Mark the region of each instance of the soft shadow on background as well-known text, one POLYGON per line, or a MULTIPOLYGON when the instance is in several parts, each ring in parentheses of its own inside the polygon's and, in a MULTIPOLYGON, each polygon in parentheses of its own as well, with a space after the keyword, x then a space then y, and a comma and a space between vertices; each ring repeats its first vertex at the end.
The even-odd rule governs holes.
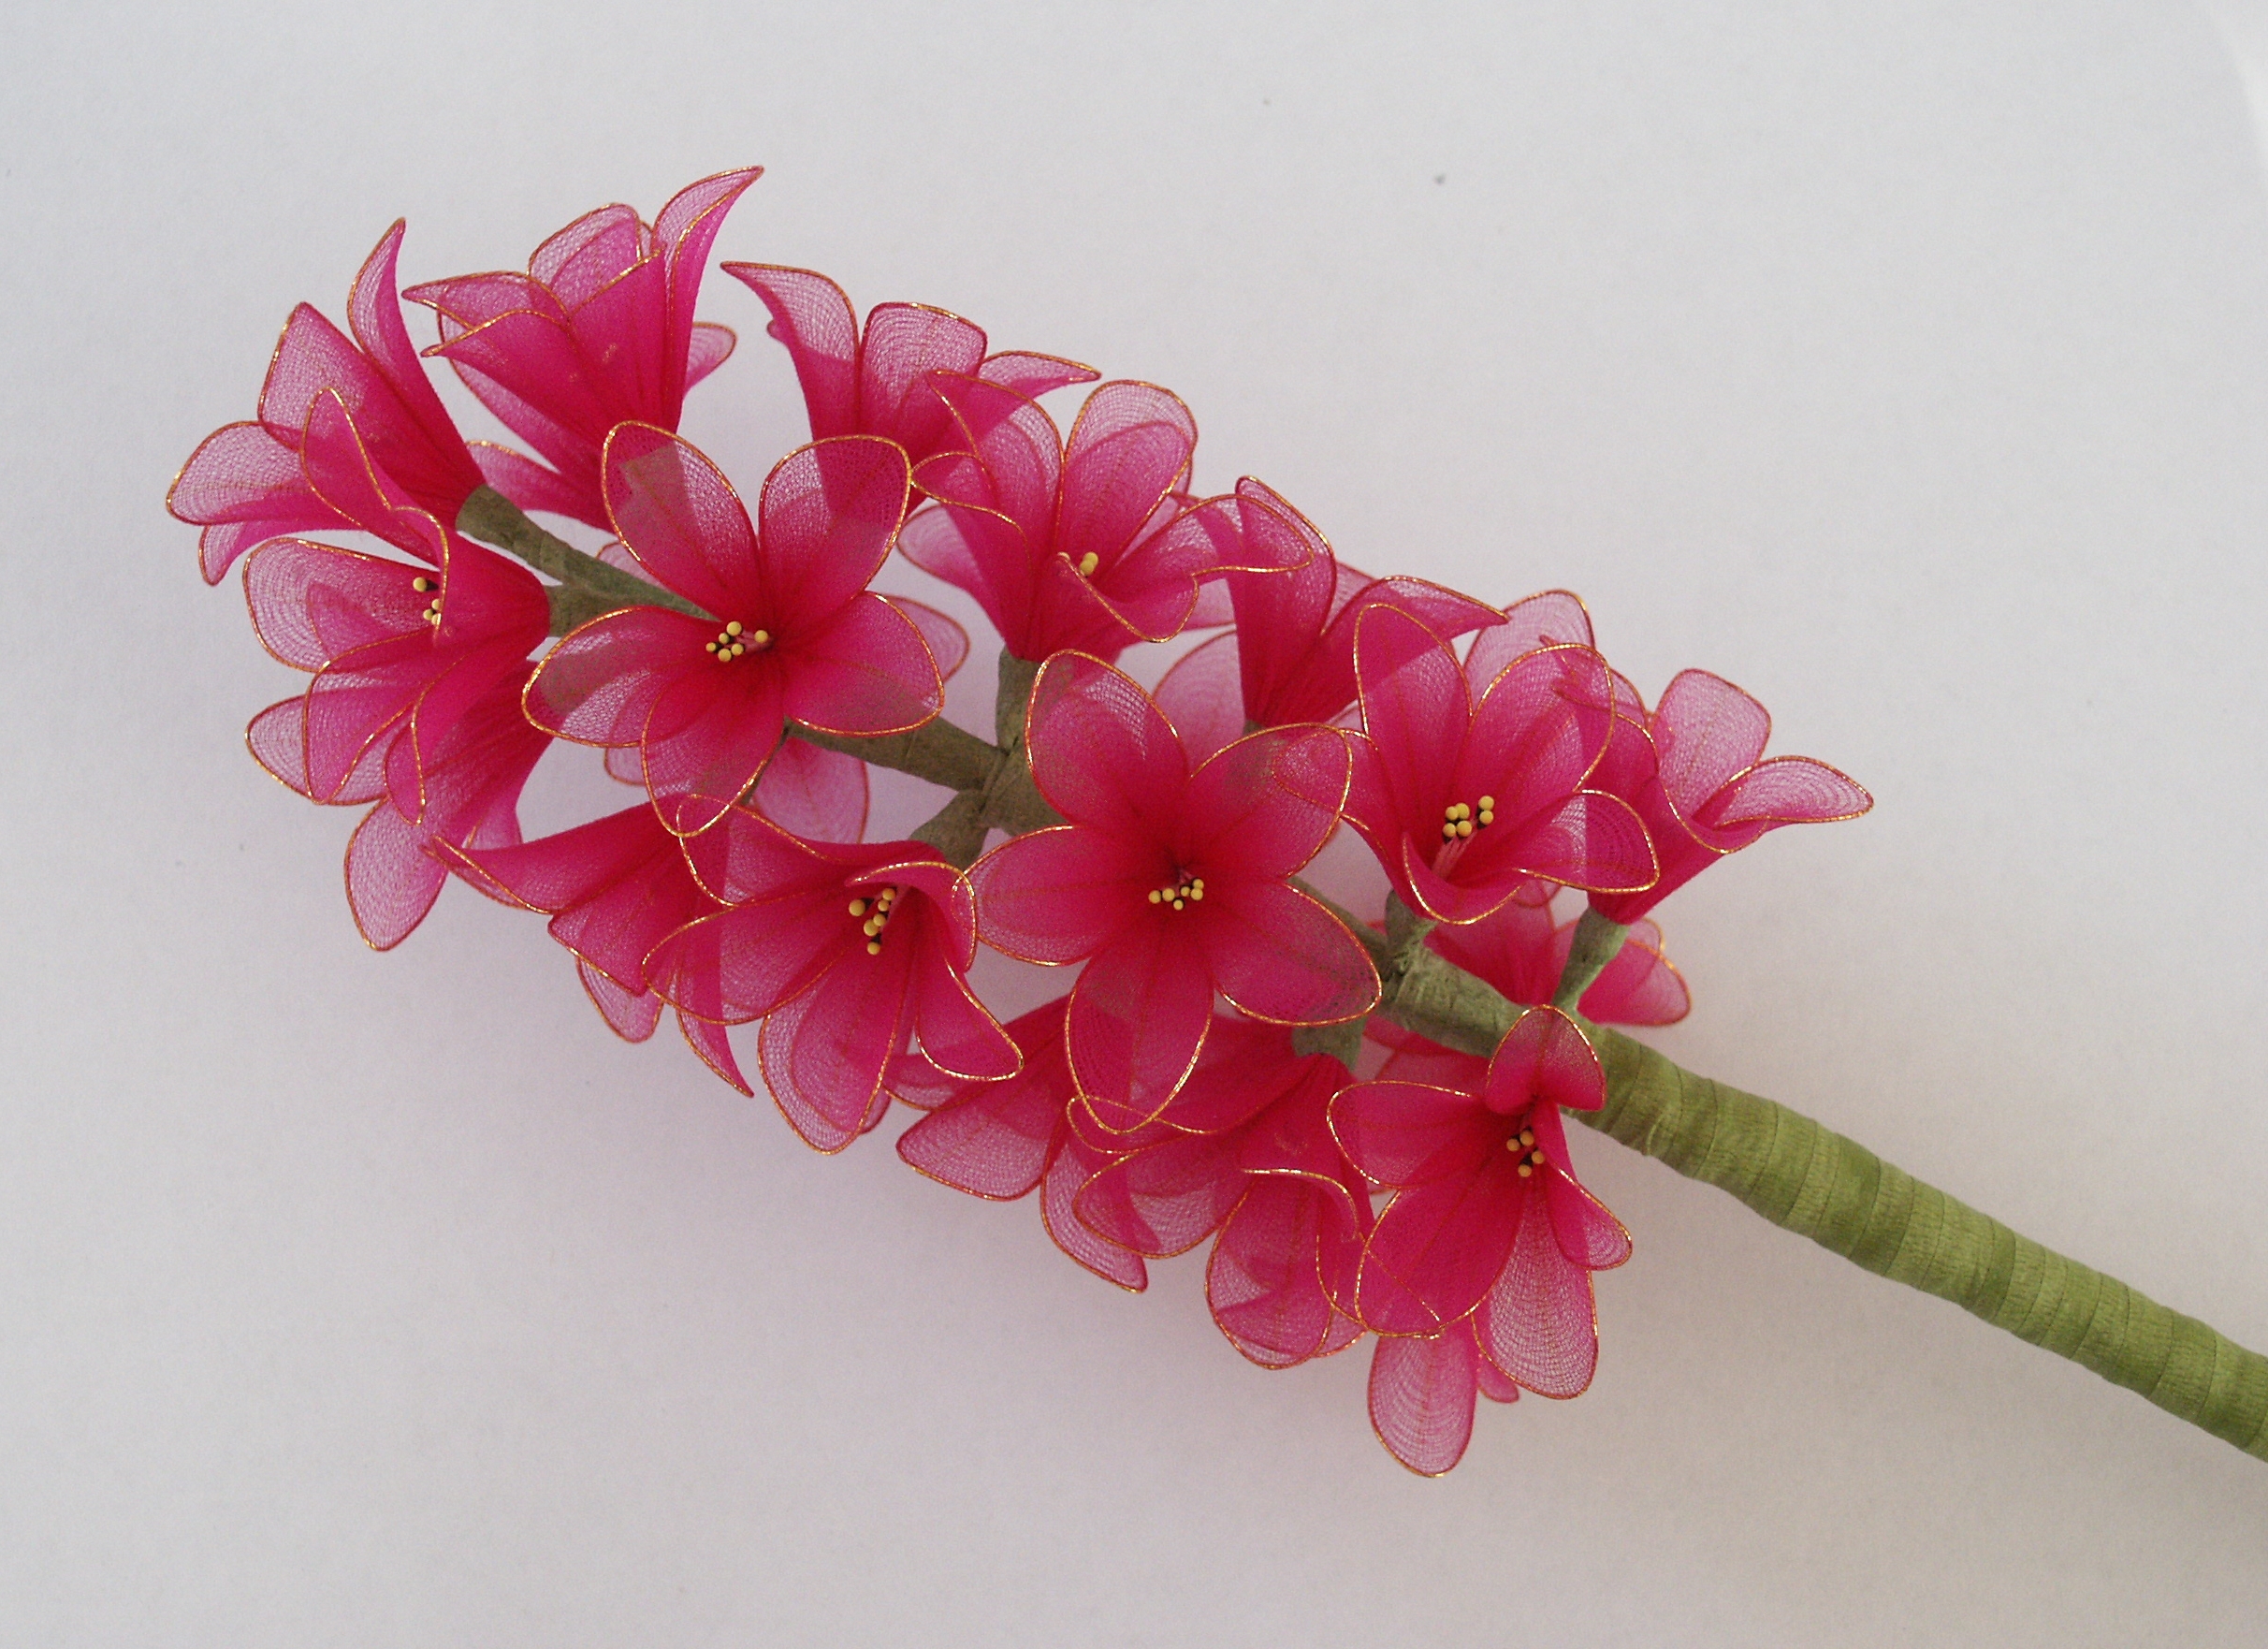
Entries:
MULTIPOLYGON (((1880 798, 1864 823, 1776 835, 1661 910, 1698 1009, 1659 1042, 1678 1059, 1799 1106, 2039 1238, 2268 1348, 2268 1087, 2261 1075, 2268 723, 2268 202, 2234 39, 2186 4, 2066 6, 1049 7, 487 6, 10 11, 0 26, 4 430, 6 1102, 0 1106, 0 1638, 33 1643, 2036 1643, 2246 1641, 2268 1614, 2268 1468, 2073 1367, 1766 1226, 1727 1199, 1586 1136, 1582 1166, 1637 1236, 1636 1262, 1601 1280, 1602 1372, 1584 1399, 1490 1410, 1452 1479, 1412 1480, 1369 1437, 1357 1358, 1271 1377, 1243 1364, 1206 1321, 1193 1262, 1123 1297, 1055 1255, 1029 1206, 986 1206, 918 1179, 879 1140, 824 1160, 669 1043, 616 1043, 536 924, 455 889, 399 953, 362 948, 339 889, 348 816, 296 803, 243 755, 242 722, 290 687, 159 501, 199 436, 249 412, 279 324, 301 298, 336 313, 370 244, 406 213, 405 280, 517 264, 545 233, 610 198, 651 210, 697 175, 762 161, 719 254, 825 269, 862 302, 917 298, 1189 400, 1205 489, 1254 473, 1299 503, 1359 566, 1427 575, 1501 601, 1559 584, 1584 593, 1608 655, 1650 691, 1689 664, 1718 669, 1774 708, 1777 748, 1836 762, 1880 798)), ((741 328, 743 353, 696 396, 687 432, 747 481, 798 437, 798 404, 752 295, 716 279, 705 312, 741 328)), ((563 812, 593 780, 564 771, 537 798, 563 812)))

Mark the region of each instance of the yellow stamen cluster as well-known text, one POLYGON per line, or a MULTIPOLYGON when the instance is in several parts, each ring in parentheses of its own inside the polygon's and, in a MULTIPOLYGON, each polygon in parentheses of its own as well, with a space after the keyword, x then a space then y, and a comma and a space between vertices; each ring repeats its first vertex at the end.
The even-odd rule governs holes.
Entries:
POLYGON ((413 579, 413 591, 419 593, 434 592, 433 597, 422 616, 426 622, 436 627, 441 623, 442 598, 438 592, 440 588, 437 580, 420 576, 413 579))
POLYGON ((728 663, 751 649, 761 650, 770 646, 771 638, 768 632, 761 629, 747 633, 741 621, 734 620, 727 623, 715 639, 705 644, 705 650, 714 655, 719 663, 728 663))
POLYGON ((1494 822, 1494 798, 1489 795, 1478 797, 1476 807, 1460 802, 1446 807, 1442 832, 1445 840, 1455 840, 1471 837, 1476 827, 1485 828, 1494 822))
POLYGON ((1170 905, 1172 910, 1184 910, 1188 902, 1204 898, 1205 882, 1201 877, 1191 877, 1184 881, 1151 889, 1148 893, 1148 901, 1155 905, 1170 905))
POLYGON ((1099 567, 1099 557, 1098 553, 1090 551, 1083 555, 1077 565, 1078 572, 1083 577, 1092 577, 1099 567))
POLYGON ((1521 1179, 1531 1177, 1535 1169, 1546 1164, 1546 1156, 1536 1146, 1535 1136, 1532 1129, 1523 1128, 1517 1136, 1506 1139, 1505 1147, 1519 1160, 1518 1175, 1521 1179))
POLYGON ((899 891, 895 886, 886 886, 871 898, 856 897, 850 901, 849 913, 854 918, 863 918, 863 931, 866 937, 865 949, 868 955, 879 955, 882 948, 880 936, 889 924, 899 891))

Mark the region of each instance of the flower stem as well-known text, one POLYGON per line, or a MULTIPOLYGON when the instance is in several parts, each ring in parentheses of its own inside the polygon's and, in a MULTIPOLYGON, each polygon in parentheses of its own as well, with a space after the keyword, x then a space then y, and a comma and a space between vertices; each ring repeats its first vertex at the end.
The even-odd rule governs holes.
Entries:
POLYGON ((1570 949, 1553 998, 1553 1005, 1573 1014, 1585 992, 1620 952, 1629 927, 1610 921, 1587 905, 1577 924, 1570 949))
POLYGON ((703 619, 712 616, 669 590, 590 556, 538 526, 503 494, 483 485, 469 495, 458 514, 455 528, 461 533, 502 548, 560 583, 551 594, 555 635, 604 613, 635 605, 660 606, 703 619))

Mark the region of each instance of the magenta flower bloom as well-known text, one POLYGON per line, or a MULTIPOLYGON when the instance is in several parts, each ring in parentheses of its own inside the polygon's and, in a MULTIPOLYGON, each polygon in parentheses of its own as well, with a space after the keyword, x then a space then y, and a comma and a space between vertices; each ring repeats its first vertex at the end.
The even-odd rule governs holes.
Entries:
POLYGON ((788 350, 804 393, 813 439, 859 433, 890 439, 905 448, 914 465, 940 453, 966 448, 968 439, 932 383, 932 373, 948 372, 988 383, 1032 399, 1067 385, 1091 382, 1098 375, 1090 368, 1051 356, 1015 352, 988 355, 984 330, 945 311, 909 303, 880 304, 869 311, 863 336, 853 306, 841 286, 816 271, 774 265, 728 262, 720 267, 758 294, 773 316, 767 331, 788 350))
POLYGON ((396 264, 404 226, 397 221, 362 266, 349 296, 350 340, 309 304, 293 310, 277 346, 260 394, 256 419, 225 426, 198 445, 168 490, 167 508, 179 519, 200 526, 200 565, 208 583, 217 583, 240 554, 271 538, 352 524, 312 486, 299 458, 310 416, 327 390, 341 400, 376 462, 414 504, 444 524, 454 523, 466 497, 482 483, 482 474, 428 379, 403 323, 396 292, 396 264))
POLYGON ((1686 670, 1674 679, 1644 722, 1642 737, 1624 718, 1598 782, 1636 807, 1651 838, 1662 870, 1653 885, 1638 890, 1593 889, 1592 905, 1611 921, 1633 924, 1663 898, 1713 863, 1782 824, 1851 819, 1869 810, 1873 799, 1864 788, 1832 766, 1806 757, 1763 757, 1771 726, 1767 710, 1742 690, 1703 670, 1686 670))
POLYGON ((1381 1335, 1375 1342, 1368 1387, 1369 1410, 1375 1434, 1400 1463, 1418 1476, 1441 1476, 1455 1467, 1469 1443, 1478 1396, 1507 1404, 1517 1400, 1520 1386, 1491 1363, 1477 1340, 1473 1319, 1466 1319, 1430 1337, 1381 1335))
POLYGON ((928 1067, 964 1080, 1005 1079, 1019 1069, 1019 1052, 967 984, 976 942, 974 908, 967 879, 927 845, 907 840, 871 845, 803 840, 746 809, 734 809, 723 826, 684 846, 694 878, 724 906, 680 928, 646 958, 653 987, 691 1016, 722 1026, 763 1019, 758 1053, 765 1081, 791 1124, 815 1149, 841 1150, 887 1111, 892 1070, 916 1049, 928 1067))
POLYGON ((1243 1355, 1267 1367, 1285 1367, 1345 1349, 1362 1332, 1353 1317, 1356 1266, 1372 1220, 1368 1188, 1346 1161, 1328 1126, 1328 1104, 1352 1078, 1344 1065, 1326 1055, 1297 1056, 1284 1028, 1217 1017, 1192 1075, 1155 1124, 1119 1139, 1126 1154, 1093 1174, 1074 1204, 1082 1222, 1117 1246, 1152 1258, 1180 1253, 1218 1233, 1207 1270, 1208 1301, 1217 1326, 1243 1355))
MULTIPOLYGON (((315 674, 298 712, 288 718, 301 748, 279 758, 313 800, 342 800, 358 773, 390 780, 396 810, 413 823, 423 815, 420 783, 457 722, 503 681, 523 679, 526 658, 548 633, 548 606, 542 586, 523 568, 440 527, 428 513, 401 502, 358 446, 339 397, 320 396, 308 421, 308 474, 324 478, 346 525, 364 526, 411 548, 429 564, 414 565, 294 538, 269 540, 244 564, 244 587, 255 631, 280 662, 315 674), (406 729, 405 763, 386 765, 391 741, 406 729)), ((286 720, 280 708, 267 712, 255 750, 275 750, 286 720)))
POLYGON ((890 552, 909 492, 905 455, 887 441, 853 436, 811 444, 784 458, 763 483, 757 530, 730 485, 698 451, 662 429, 626 423, 607 438, 605 490, 617 534, 653 578, 714 616, 704 620, 657 606, 635 606, 597 618, 564 637, 541 664, 528 694, 528 714, 540 725, 577 742, 640 749, 643 778, 672 829, 691 836, 716 824, 756 779, 791 719, 837 735, 904 732, 935 717, 942 704, 942 679, 918 627, 866 586, 890 552))
POLYGON ((1177 734, 1146 693, 1110 665, 1083 654, 1058 654, 1039 672, 1025 733, 1037 786, 1069 823, 1003 843, 973 868, 984 941, 1008 954, 1051 966, 1091 958, 1070 994, 1066 1030, 1069 1066, 1085 1103, 1105 1128, 1124 1132, 1156 1118, 1188 1077, 1207 1039, 1216 992, 1251 1016, 1282 1024, 1334 1024, 1365 1014, 1378 1000, 1378 979, 1365 950, 1322 905, 1287 884, 1335 828, 1348 777, 1345 736, 1327 728, 1272 729, 1235 742, 1191 771, 1177 734))
POLYGON ((426 353, 448 359, 473 394, 549 463, 549 469, 513 450, 482 443, 473 451, 488 482, 523 507, 558 513, 607 529, 601 456, 607 434, 618 424, 631 420, 676 431, 688 390, 724 361, 734 343, 732 330, 692 318, 707 255, 730 208, 763 171, 753 167, 705 178, 671 198, 650 226, 627 206, 612 205, 589 212, 545 241, 530 257, 527 274, 503 270, 421 284, 404 296, 437 312, 443 342, 426 353))
POLYGON ((1605 1101, 1605 1081, 1597 1058, 1572 1020, 1549 1007, 1529 1008, 1500 1043, 1477 1094, 1405 1082, 1377 1081, 1350 1087, 1331 1103, 1331 1128, 1350 1160, 1369 1177, 1396 1190, 1362 1252, 1356 1290, 1357 1311, 1364 1325, 1382 1335, 1430 1337, 1470 1317, 1480 1351, 1511 1379, 1542 1394, 1568 1398, 1586 1389, 1595 1366, 1597 1332, 1590 1273, 1623 1263, 1631 1250, 1626 1232, 1575 1177, 1559 1114, 1562 1105, 1594 1110, 1605 1101))
POLYGON ((1067 442, 1045 411, 1010 387, 941 372, 928 380, 957 418, 967 452, 948 452, 923 461, 915 479, 940 507, 920 511, 908 522, 902 547, 909 560, 976 598, 1015 657, 1037 662, 1068 649, 1112 660, 1135 641, 1170 639, 1191 620, 1200 581, 1223 570, 1221 534, 1184 512, 1192 502, 1182 493, 1197 436, 1195 422, 1178 398, 1151 385, 1121 381, 1100 385, 1083 405, 1067 442))
POLYGON ((1373 606, 1358 622, 1356 655, 1365 735, 1356 739, 1354 779, 1345 809, 1406 902, 1428 916, 1460 924, 1486 916, 1536 877, 1590 890, 1624 891, 1651 886, 1657 870, 1645 828, 1628 803, 1586 786, 1607 750, 1615 722, 1616 679, 1597 652, 1580 644, 1537 646, 1501 664, 1493 630, 1481 633, 1465 665, 1421 622, 1390 606, 1373 606))
POLYGON ((1175 664, 1158 687, 1157 699, 1193 747, 1217 748, 1250 727, 1334 722, 1356 701, 1355 638, 1359 616, 1373 606, 1390 606, 1411 617, 1443 641, 1505 621, 1497 608, 1415 577, 1374 578, 1340 564, 1321 533, 1280 495, 1251 477, 1240 479, 1234 494, 1206 501, 1196 512, 1199 520, 1224 538, 1219 558, 1239 567, 1261 566, 1290 571, 1231 572, 1224 578, 1237 627, 1199 646, 1175 664))
POLYGON ((1146 1288, 1147 1271, 1141 1256, 1112 1243, 1076 1218, 1077 1195, 1114 1157, 1073 1130, 1070 1109, 1076 1091, 1067 1059, 1064 1027, 1068 999, 1058 999, 1011 1022, 1004 1029, 1025 1060, 1021 1073, 1005 1080, 959 1084, 948 1089, 933 1111, 899 1136, 899 1156, 927 1177, 986 1200, 1014 1201, 1040 1188, 1043 1227, 1066 1256, 1120 1288, 1138 1292, 1146 1288))

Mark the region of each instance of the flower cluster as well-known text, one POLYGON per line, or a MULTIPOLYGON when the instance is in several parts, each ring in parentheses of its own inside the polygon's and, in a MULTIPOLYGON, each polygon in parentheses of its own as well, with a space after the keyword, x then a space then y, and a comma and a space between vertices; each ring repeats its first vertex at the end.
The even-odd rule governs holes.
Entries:
POLYGON ((1197 422, 1171 392, 1041 354, 996 351, 970 321, 907 302, 858 314, 833 281, 786 265, 726 264, 762 303, 802 390, 812 433, 748 495, 677 432, 688 394, 732 354, 734 334, 694 314, 713 242, 754 168, 695 182, 647 221, 619 204, 587 213, 540 244, 526 268, 397 285, 398 223, 354 280, 344 332, 304 305, 285 324, 255 410, 198 445, 169 495, 214 582, 239 562, 255 632, 273 656, 313 679, 250 723, 252 754, 311 802, 368 808, 347 852, 347 895, 360 932, 382 950, 406 938, 450 879, 545 917, 607 1025, 638 1042, 671 1010, 694 1053, 747 1093, 746 1058, 803 1141, 833 1153, 911 1107, 896 1148, 923 1175, 985 1199, 1038 1198, 1047 1233, 1072 1260, 1129 1291, 1145 1287, 1148 1262, 1207 1245, 1206 1295, 1223 1335, 1255 1364, 1282 1369, 1371 1340, 1370 1413, 1380 1438, 1413 1471, 1446 1472, 1465 1450, 1478 1396, 1577 1395, 1597 1361, 1592 1275, 1629 1257, 1628 1234, 1580 1182, 1561 1118, 1609 1102, 1585 1023, 1668 1024, 1688 1008, 1650 910, 1703 868, 1781 824, 1855 816, 1867 793, 1822 763, 1766 755, 1766 714, 1730 682, 1689 670, 1649 701, 1599 653, 1582 605, 1560 591, 1503 606, 1417 579, 1357 574, 1286 498, 1249 477, 1211 497, 1193 483, 1197 422), (968 637, 940 613, 870 587, 894 552, 974 599, 1002 640, 996 743, 939 720, 968 637), (619 812, 523 840, 519 795, 539 760, 579 744, 642 794, 619 812), (1492 1055, 1429 1040, 1406 985, 1450 976, 1503 1009, 1492 1055), (940 783, 941 810, 909 840, 865 840, 870 762, 940 783), (1002 1025, 970 983, 981 947, 1067 972, 1059 997, 1002 1025), (1342 909, 1301 879, 1340 829, 1354 831, 1382 871, 1367 910, 1342 909), (508 440, 466 440, 428 373, 443 360, 508 440), (530 520, 533 511, 605 535, 588 554, 530 520), (413 345, 403 300, 433 312, 435 342, 413 345), (1067 431, 1045 401, 1079 391, 1067 431))

